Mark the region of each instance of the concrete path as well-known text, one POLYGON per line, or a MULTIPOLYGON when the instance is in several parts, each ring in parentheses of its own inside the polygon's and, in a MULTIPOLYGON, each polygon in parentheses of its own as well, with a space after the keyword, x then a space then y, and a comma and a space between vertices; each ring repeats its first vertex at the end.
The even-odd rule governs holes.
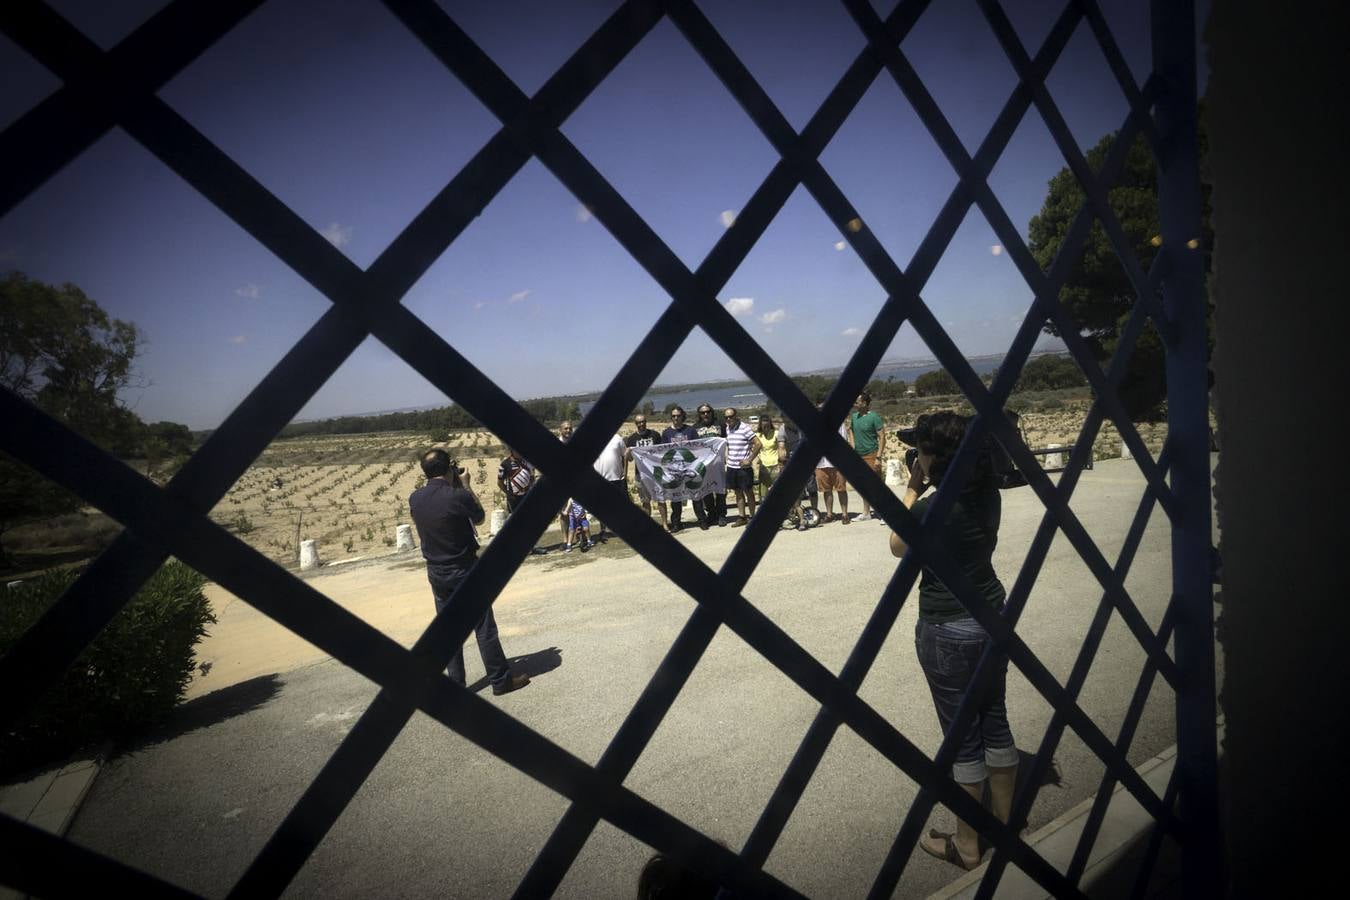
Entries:
MULTIPOLYGON (((376 686, 213 586, 220 623, 198 649, 203 668, 181 713, 166 731, 105 765, 68 833, 71 839, 207 896, 224 896, 375 695, 376 686)), ((565 800, 418 713, 289 889, 292 896, 437 895, 478 898, 509 895, 568 804, 565 800)), ((502 698, 480 694, 583 760, 595 763, 693 609, 692 600, 615 539, 593 553, 529 557, 494 606, 507 652, 538 674, 528 688, 502 698)), ((721 630, 626 783, 632 789, 733 848, 742 845, 818 708, 816 703, 726 629, 721 630)), ((915 785, 847 729, 840 730, 766 866, 776 876, 813 897, 865 894, 915 794, 915 785)), ((744 595, 834 672, 840 668, 896 565, 886 549, 887 529, 872 521, 779 533, 744 595)), ((1060 682, 1065 681, 1102 592, 1066 540, 1058 537, 1018 630, 1060 682)), ((433 616, 430 593, 418 560, 386 561, 315 575, 312 585, 406 646, 411 644, 433 616)), ((912 596, 859 694, 923 750, 935 753, 941 735, 912 646, 916 601, 912 596)), ((1111 461, 1085 473, 1072 506, 1113 564, 1143 489, 1134 463, 1111 461)), ((650 849, 604 823, 594 833, 558 893, 566 897, 630 897, 650 849)), ((1080 701, 1108 738, 1115 739, 1144 654, 1115 614, 1080 701)), ((1071 732, 1055 753, 1057 783, 1044 787, 1028 823, 1035 832, 1095 793, 1103 767, 1071 732)), ((1147 621, 1156 629, 1170 590, 1169 529, 1156 512, 1126 585, 1147 621)), ((1006 584, 1012 585, 1040 518, 1040 505, 1028 489, 1005 492, 1003 532, 995 562, 1006 584)), ((1020 749, 1034 753, 1052 712, 1019 672, 1009 677, 1009 715, 1020 749)), ((1159 680, 1128 757, 1139 766, 1174 743, 1172 692, 1159 680)), ((963 872, 915 851, 896 896, 923 896, 947 886, 963 872)), ((715 569, 725 559, 741 529, 684 532, 677 538, 715 569)), ((483 672, 471 640, 466 655, 470 680, 483 672)), ((940 807, 931 824, 949 829, 954 817, 940 807)))

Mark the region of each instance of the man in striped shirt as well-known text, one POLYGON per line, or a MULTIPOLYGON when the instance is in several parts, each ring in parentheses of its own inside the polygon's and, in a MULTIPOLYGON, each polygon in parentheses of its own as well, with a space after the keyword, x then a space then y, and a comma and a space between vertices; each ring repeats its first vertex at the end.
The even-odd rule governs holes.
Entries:
POLYGON ((739 517, 731 526, 738 527, 746 525, 748 520, 746 509, 748 503, 749 516, 754 516, 756 501, 754 490, 753 463, 758 454, 753 428, 740 420, 736 408, 727 408, 724 412, 727 446, 726 475, 728 491, 735 490, 739 517))

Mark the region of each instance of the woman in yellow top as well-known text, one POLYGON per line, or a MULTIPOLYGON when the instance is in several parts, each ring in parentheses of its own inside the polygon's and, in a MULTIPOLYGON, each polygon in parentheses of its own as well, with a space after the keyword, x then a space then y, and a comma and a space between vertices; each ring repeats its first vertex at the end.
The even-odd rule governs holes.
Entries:
POLYGON ((773 419, 767 415, 761 415, 755 434, 753 447, 757 448, 759 468, 757 482, 759 497, 761 501, 781 471, 777 433, 773 419))

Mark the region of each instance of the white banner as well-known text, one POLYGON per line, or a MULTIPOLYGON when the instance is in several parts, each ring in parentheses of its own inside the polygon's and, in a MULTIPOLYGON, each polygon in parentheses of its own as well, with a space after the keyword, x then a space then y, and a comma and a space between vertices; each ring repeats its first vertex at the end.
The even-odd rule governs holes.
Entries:
POLYGON ((698 499, 709 493, 722 493, 725 489, 725 455, 726 439, 718 437, 694 439, 686 442, 631 447, 636 475, 654 501, 678 501, 698 499))

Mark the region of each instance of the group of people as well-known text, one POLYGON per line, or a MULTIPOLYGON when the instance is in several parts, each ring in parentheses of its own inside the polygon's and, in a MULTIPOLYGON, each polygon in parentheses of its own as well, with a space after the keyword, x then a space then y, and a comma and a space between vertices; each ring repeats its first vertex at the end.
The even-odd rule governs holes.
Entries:
MULTIPOLYGON (((802 433, 787 419, 778 425, 771 415, 761 415, 753 426, 742 419, 737 408, 726 408, 719 413, 706 402, 697 408, 695 421, 690 422, 684 409, 677 405, 669 409, 670 426, 660 431, 650 428, 645 413, 634 415, 634 429, 629 435, 613 435, 594 462, 595 471, 617 488, 627 491, 628 469, 635 448, 685 442, 712 437, 725 438, 725 490, 690 501, 694 522, 684 521, 685 502, 656 499, 636 476, 638 499, 649 516, 655 504, 663 527, 675 534, 687 527, 744 526, 755 514, 757 505, 803 442, 802 433), (735 514, 730 513, 734 498, 735 514)), ((834 521, 850 524, 846 481, 828 454, 817 460, 802 499, 814 511, 822 524, 834 521), (820 514, 818 499, 822 494, 825 510, 820 514)), ((883 418, 870 408, 871 398, 866 392, 859 394, 848 420, 840 426, 840 434, 879 476, 886 443, 883 418)), ((518 506, 535 482, 534 467, 510 447, 498 470, 497 483, 506 498, 508 514, 518 506)), ((558 518, 564 553, 578 545, 584 552, 593 546, 588 513, 576 498, 569 498, 558 518)), ((559 427, 558 437, 565 442, 572 437, 572 424, 564 420, 559 427)), ((873 519, 870 502, 864 497, 861 520, 873 519)), ((605 526, 601 521, 597 538, 603 536, 605 526)), ((798 518, 796 528, 808 527, 798 518)))
MULTIPOLYGON (((1010 817, 1020 758, 1009 724, 1006 703, 1007 655, 998 649, 985 661, 986 681, 963 723, 956 720, 991 640, 977 618, 925 562, 920 579, 915 640, 916 655, 928 683, 943 735, 958 746, 951 778, 978 804, 988 786, 991 811, 1003 823, 1010 817)), ((699 424, 686 424, 683 409, 671 409, 671 426, 657 435, 641 414, 635 417, 636 432, 610 441, 595 464, 597 471, 617 486, 623 485, 632 448, 650 443, 676 443, 714 435, 727 438, 728 493, 735 491, 740 525, 754 512, 755 463, 760 465, 760 481, 771 483, 779 468, 799 449, 800 435, 787 423, 777 429, 762 416, 758 430, 742 423, 735 409, 727 409, 718 423, 707 405, 698 407, 699 424)), ((443 610, 476 559, 478 544, 473 527, 484 520, 484 512, 463 472, 443 449, 432 449, 421 460, 427 484, 410 495, 410 510, 420 538, 437 614, 443 610)), ((937 545, 979 595, 972 602, 987 604, 990 615, 1001 613, 1007 594, 992 565, 1001 517, 1001 497, 993 472, 978 464, 962 485, 938 528, 937 545)), ((898 432, 902 441, 918 450, 901 503, 922 522, 932 501, 924 493, 942 481, 966 433, 970 421, 953 411, 921 416, 913 428, 898 432)), ((494 695, 507 693, 529 684, 529 676, 509 669, 490 606, 476 625, 477 642, 494 695)), ((979 865, 982 856, 978 832, 960 817, 953 833, 931 829, 919 842, 925 852, 969 871, 979 865)), ((862 394, 844 428, 850 444, 875 468, 886 443, 879 416, 869 410, 870 398, 862 394)), ((514 510, 533 484, 533 469, 512 450, 500 469, 498 481, 514 510)), ((848 523, 844 484, 827 459, 817 463, 815 485, 826 497, 828 515, 831 491, 841 500, 842 521, 848 523)), ((567 547, 580 535, 584 550, 591 542, 584 510, 573 498, 560 515, 567 547)), ((694 502, 695 517, 705 529, 720 511, 716 499, 694 502)), ((446 671, 459 686, 466 684, 462 648, 457 648, 446 671)), ((903 537, 892 531, 888 549, 898 559, 909 551, 903 537)), ((668 528, 679 530, 681 503, 671 507, 668 528)), ((570 438, 571 425, 565 422, 559 437, 570 438)), ((864 518, 871 515, 864 499, 864 518)))

